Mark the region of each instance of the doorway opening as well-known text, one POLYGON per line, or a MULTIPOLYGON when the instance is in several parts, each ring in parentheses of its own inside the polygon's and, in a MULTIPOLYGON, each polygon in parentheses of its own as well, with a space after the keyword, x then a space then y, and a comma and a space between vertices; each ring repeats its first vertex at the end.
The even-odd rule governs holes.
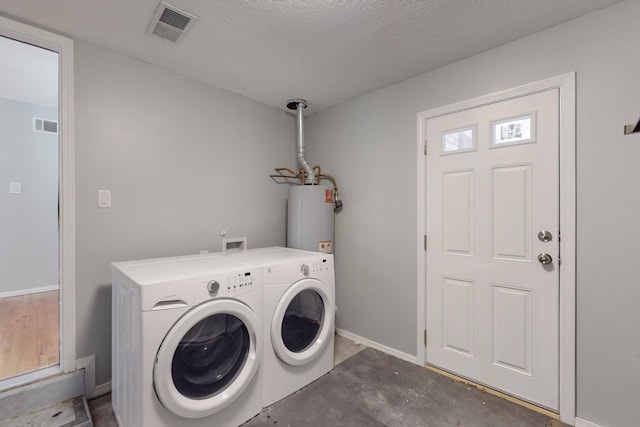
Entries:
POLYGON ((0 55, 11 60, 3 62, 0 68, 3 84, 0 91, 0 178, 9 191, 0 191, 0 233, 3 237, 0 243, 0 340, 2 347, 0 354, 0 380, 9 378, 59 364, 59 230, 58 207, 59 147, 57 127, 58 121, 58 53, 6 37, 0 37, 0 55))
POLYGON ((0 246, 0 391, 58 373, 75 371, 75 257, 73 155, 73 44, 69 39, 0 17, 0 54, 6 59, 0 67, 0 77, 4 83, 0 89, 0 228, 3 237, 0 246))

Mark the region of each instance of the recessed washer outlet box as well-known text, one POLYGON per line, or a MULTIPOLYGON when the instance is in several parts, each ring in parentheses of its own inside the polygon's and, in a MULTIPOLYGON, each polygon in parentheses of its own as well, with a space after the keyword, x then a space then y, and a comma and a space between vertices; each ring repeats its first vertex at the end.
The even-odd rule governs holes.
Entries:
POLYGON ((198 18, 196 16, 182 10, 163 1, 161 1, 147 29, 147 33, 154 35, 162 39, 176 43, 180 42, 191 28, 198 18))
POLYGON ((242 237, 240 238, 228 238, 222 240, 222 255, 228 255, 235 252, 245 252, 247 248, 247 237, 242 237))

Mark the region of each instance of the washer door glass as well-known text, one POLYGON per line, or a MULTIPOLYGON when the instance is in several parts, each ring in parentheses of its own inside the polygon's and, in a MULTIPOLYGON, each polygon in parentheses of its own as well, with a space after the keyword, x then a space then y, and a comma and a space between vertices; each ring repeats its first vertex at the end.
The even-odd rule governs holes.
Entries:
POLYGON ((284 363, 295 366, 303 365, 310 362, 316 357, 328 346, 333 333, 333 325, 335 313, 333 295, 325 284, 317 279, 302 279, 289 287, 284 293, 277 305, 273 315, 271 327, 271 339, 273 348, 276 354, 284 363))
POLYGON ((206 302, 195 307, 183 314, 168 332, 158 350, 154 367, 153 377, 156 394, 163 406, 176 415, 186 418, 202 418, 216 413, 238 398, 255 377, 261 360, 262 352, 262 344, 261 333, 263 329, 261 319, 246 305, 238 301, 229 299, 220 299, 206 302))
POLYGON ((197 399, 209 397, 223 390, 234 380, 246 361, 249 352, 250 340, 247 328, 238 317, 228 314, 215 314, 200 321, 189 330, 179 343, 173 357, 172 366, 172 376, 175 387, 181 394, 187 397, 197 399))
POLYGON ((315 290, 305 289, 296 295, 289 304, 284 314, 281 331, 283 342, 287 349, 297 353, 305 350, 310 347, 317 338, 324 320, 324 303, 321 296, 315 290))

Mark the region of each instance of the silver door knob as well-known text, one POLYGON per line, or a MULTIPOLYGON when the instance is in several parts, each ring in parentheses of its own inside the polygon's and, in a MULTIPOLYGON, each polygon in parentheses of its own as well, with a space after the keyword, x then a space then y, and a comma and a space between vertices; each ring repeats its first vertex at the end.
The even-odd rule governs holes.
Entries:
POLYGON ((538 260, 541 264, 546 265, 552 263, 553 259, 552 259, 551 255, 550 255, 546 253, 540 253, 537 258, 538 258, 538 260))

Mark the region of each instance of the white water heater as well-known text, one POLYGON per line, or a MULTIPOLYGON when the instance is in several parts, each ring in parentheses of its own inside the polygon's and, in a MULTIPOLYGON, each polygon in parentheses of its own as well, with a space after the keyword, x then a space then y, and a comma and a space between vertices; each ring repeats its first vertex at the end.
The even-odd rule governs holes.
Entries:
POLYGON ((289 187, 288 197, 287 238, 287 246, 291 248, 328 253, 333 253, 334 223, 334 204, 333 189, 320 185, 294 185, 289 187))

